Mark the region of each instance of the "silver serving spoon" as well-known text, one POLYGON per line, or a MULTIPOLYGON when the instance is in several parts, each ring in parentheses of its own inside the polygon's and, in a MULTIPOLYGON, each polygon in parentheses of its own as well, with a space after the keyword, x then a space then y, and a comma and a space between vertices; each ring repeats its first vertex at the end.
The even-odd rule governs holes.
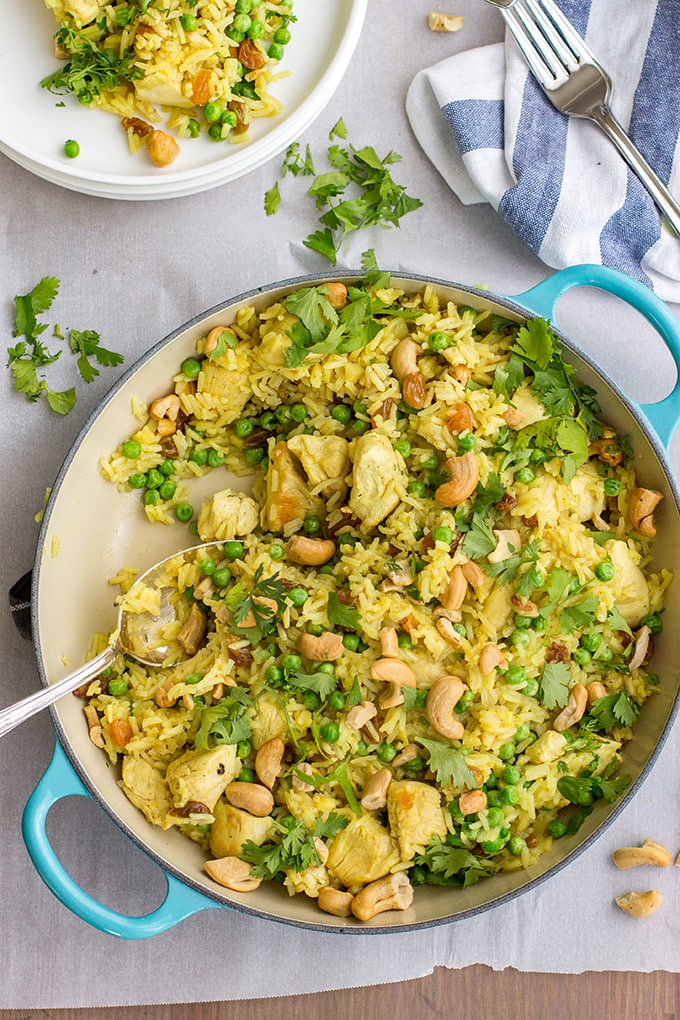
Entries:
MULTIPOLYGON (((163 628, 176 619, 175 609, 168 597, 172 589, 160 587, 161 597, 159 614, 126 612, 121 607, 111 641, 105 650, 78 669, 61 680, 44 688, 0 711, 0 737, 69 693, 96 677, 110 666, 120 654, 128 654, 144 665, 160 666, 169 651, 161 636, 163 628)), ((158 587, 166 564, 177 557, 202 550, 220 549, 219 559, 224 559, 221 551, 222 543, 209 542, 176 552, 156 564, 134 581, 131 591, 137 586, 158 587)))

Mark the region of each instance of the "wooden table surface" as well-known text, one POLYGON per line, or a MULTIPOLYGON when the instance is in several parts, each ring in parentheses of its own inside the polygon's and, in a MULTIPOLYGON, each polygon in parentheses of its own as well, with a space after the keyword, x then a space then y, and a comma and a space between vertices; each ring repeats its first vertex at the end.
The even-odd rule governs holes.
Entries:
POLYGON ((0 1020, 132 1020, 271 1020, 395 1020, 497 1020, 646 1020, 680 1020, 680 975, 669 973, 591 972, 578 975, 535 974, 508 970, 496 972, 485 966, 474 966, 457 971, 438 969, 429 977, 401 983, 291 997, 230 1002, 86 1009, 54 1009, 0 1010, 0 1020))

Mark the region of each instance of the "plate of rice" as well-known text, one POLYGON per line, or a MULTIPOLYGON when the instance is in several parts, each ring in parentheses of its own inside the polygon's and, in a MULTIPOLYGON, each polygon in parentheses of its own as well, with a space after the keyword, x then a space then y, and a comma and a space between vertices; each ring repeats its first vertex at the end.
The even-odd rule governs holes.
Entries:
POLYGON ((242 176, 280 152, 299 137, 326 105, 343 77, 360 36, 367 0, 205 0, 155 0, 137 5, 99 0, 45 0, 41 3, 13 5, 0 48, 0 77, 9 91, 22 93, 22 104, 10 104, 0 115, 0 150, 27 169, 56 184, 94 196, 130 200, 178 197, 206 190, 242 176))
MULTIPOLYGON (((110 642, 116 604, 153 617, 163 597, 176 605, 163 664, 147 668, 126 657, 54 710, 61 748, 51 769, 72 769, 112 816, 197 901, 181 913, 217 904, 324 930, 396 930, 469 916, 545 879, 583 850, 630 796, 653 761, 676 711, 677 673, 663 624, 677 603, 677 497, 659 441, 645 418, 540 314, 480 291, 415 278, 398 280, 376 270, 363 276, 309 279, 252 294, 202 316, 151 351, 121 382, 89 424, 59 476, 46 511, 34 581, 34 631, 42 676, 51 681, 110 642), (161 558, 170 557, 158 586, 139 586, 134 578, 161 558), (73 572, 86 534, 91 554, 87 578, 73 572), (87 487, 88 501, 70 498, 87 487)), ((44 831, 30 821, 69 786, 53 776, 27 808, 27 843, 40 871, 51 858, 44 831)), ((658 300, 627 280, 627 295, 677 345, 677 327, 658 316, 658 300)), ((108 929, 127 935, 147 922, 100 908, 108 929)), ((596 268, 570 281, 622 287, 620 274, 596 268)), ((85 901, 51 874, 51 885, 71 908, 91 919, 85 901)), ((547 306, 533 291, 529 308, 547 306)))

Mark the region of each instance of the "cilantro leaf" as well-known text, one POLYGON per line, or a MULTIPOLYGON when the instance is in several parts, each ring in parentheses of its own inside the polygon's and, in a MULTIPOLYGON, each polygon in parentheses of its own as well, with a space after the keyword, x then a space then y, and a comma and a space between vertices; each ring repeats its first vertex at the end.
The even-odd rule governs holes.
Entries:
POLYGON ((569 692, 569 684, 571 677, 571 671, 568 663, 558 662, 550 662, 545 664, 539 685, 538 698, 547 709, 562 708, 567 704, 569 692))
POLYGON ((565 607, 560 614, 560 624, 563 630, 570 633, 577 629, 585 628, 595 622, 597 610, 599 606, 599 601, 595 595, 589 595, 584 600, 577 604, 565 607))
POLYGON ((616 728, 623 727, 629 727, 633 725, 639 713, 639 705, 624 691, 609 694, 594 701, 589 710, 591 715, 596 718, 603 730, 607 733, 616 728))
POLYGON ((343 604, 339 599, 335 591, 331 591, 328 596, 327 609, 327 615, 329 623, 337 625, 350 630, 355 631, 359 629, 361 620, 361 612, 355 607, 343 604))
POLYGON ((455 748, 444 742, 423 737, 417 735, 414 740, 423 746, 429 753, 428 767, 435 775, 437 783, 444 785, 452 785, 459 788, 474 788, 478 785, 474 775, 467 764, 465 756, 460 748, 455 748))
POLYGON ((281 202, 281 198, 278 183, 277 181, 265 194, 264 206, 266 215, 269 216, 274 214, 279 210, 281 202))
POLYGON ((211 746, 227 743, 237 743, 250 737, 251 733, 251 720, 246 710, 253 703, 250 694, 242 687, 229 688, 228 694, 216 703, 203 710, 200 715, 198 729, 194 738, 194 746, 199 749, 207 749, 211 746))
POLYGON ((330 302, 328 292, 324 286, 300 288, 284 299, 283 304, 290 313, 297 316, 309 333, 312 345, 320 342, 325 336, 330 325, 338 323, 338 313, 330 302))
POLYGON ((305 691, 315 691, 323 701, 336 689, 337 681, 334 675, 321 672, 310 674, 298 673, 289 673, 287 676, 287 683, 294 688, 305 691))
POLYGON ((534 318, 529 320, 518 330, 515 343, 512 349, 521 355, 521 357, 535 364, 541 369, 545 369, 550 362, 556 349, 556 339, 547 320, 540 318, 534 318))
POLYGON ((463 553, 470 558, 476 560, 483 559, 496 548, 497 542, 490 523, 485 515, 473 513, 471 523, 466 533, 461 546, 463 553))
POLYGON ((441 883, 433 882, 433 884, 459 884, 465 887, 475 883, 480 879, 495 871, 496 867, 492 863, 474 855, 471 851, 461 847, 454 847, 443 841, 440 836, 435 835, 422 854, 417 854, 413 861, 415 865, 428 869, 432 876, 441 878, 441 883))
POLYGON ((76 394, 74 386, 64 391, 50 391, 47 387, 43 387, 48 403, 52 410, 61 415, 67 415, 72 409, 76 401, 76 394))

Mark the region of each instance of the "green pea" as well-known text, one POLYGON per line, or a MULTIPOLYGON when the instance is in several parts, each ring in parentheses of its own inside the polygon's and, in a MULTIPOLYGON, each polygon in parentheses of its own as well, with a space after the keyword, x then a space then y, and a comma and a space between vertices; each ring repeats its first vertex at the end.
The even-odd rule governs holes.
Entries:
POLYGON ((422 498, 427 496, 427 487, 422 481, 414 480, 407 485, 407 491, 409 494, 416 495, 422 498))
POLYGON ((277 420, 274 411, 266 411, 259 417, 259 423, 261 427, 269 431, 274 429, 277 424, 277 420))
POLYGON ((436 528, 431 532, 431 536, 435 543, 440 542, 450 546, 455 536, 453 530, 447 526, 441 526, 436 528))
POLYGON ((223 114, 221 118, 221 124, 232 128, 236 126, 238 118, 237 119, 236 113, 230 110, 226 110, 223 114))
POLYGON ((478 314, 476 310, 470 306, 464 305, 458 307, 458 312, 461 317, 466 314, 470 316, 474 320, 476 320, 478 314))
POLYGON ((352 410, 348 405, 340 404, 333 407, 331 411, 331 417, 338 422, 344 425, 348 424, 352 418, 352 410))
POLYGON ((268 552, 270 556, 273 560, 280 560, 284 557, 285 553, 285 547, 281 543, 275 542, 270 544, 268 552))
POLYGON ((534 697, 537 695, 539 688, 539 682, 534 678, 530 678, 524 686, 523 690, 523 694, 529 697, 534 697))
POLYGON ((271 685, 276 686, 284 680, 284 669, 275 665, 271 665, 265 670, 264 678, 265 682, 271 685))
POLYGON ((166 477, 171 476, 175 471, 175 466, 174 461, 170 458, 166 458, 158 467, 159 472, 166 477))
POLYGON ((604 645, 596 652, 596 658, 598 662, 603 663, 608 663, 612 661, 614 654, 612 650, 608 646, 604 645))
POLYGON ((239 438, 245 438, 254 431, 255 425, 253 421, 249 419, 239 419, 234 426, 235 435, 239 438))
POLYGON ((311 634, 315 636, 319 636, 324 633, 324 628, 321 624, 308 623, 306 629, 307 633, 311 634))
POLYGON ((314 712, 320 707, 321 701, 319 694, 313 691, 305 691, 302 697, 303 706, 310 711, 314 712))
POLYGON ((321 520, 316 516, 308 516, 303 522, 303 530, 306 534, 311 536, 317 534, 321 528, 321 520))
POLYGON ((247 13, 243 12, 236 15, 232 22, 232 27, 235 31, 240 32, 247 33, 250 28, 252 23, 252 19, 247 13))
POLYGON ((249 38, 254 39, 262 38, 265 32, 265 26, 263 22, 258 20, 253 20, 249 28, 246 33, 249 38))
POLYGON ((516 747, 513 741, 509 741, 502 744, 497 753, 499 758, 503 761, 507 761, 515 757, 516 751, 516 747))
POLYGON ((411 650, 413 647, 413 643, 412 639, 409 634, 404 631, 400 631, 398 635, 398 648, 406 650, 411 650))
POLYGON ((232 572, 227 567, 223 567, 216 570, 213 575, 213 581, 217 588, 223 588, 228 585, 232 578, 232 572))
POLYGON ((532 636, 529 631, 522 629, 517 629, 512 632, 510 636, 510 642, 513 647, 518 648, 526 648, 532 642, 532 636))
POLYGON ((370 751, 370 747, 366 741, 362 739, 360 739, 357 744, 356 749, 356 754, 363 756, 367 755, 370 751))
POLYGON ((244 551, 243 543, 237 540, 224 542, 223 549, 224 556, 229 560, 233 561, 242 558, 244 551))
POLYGON ((548 824, 547 829, 551 836, 557 839, 563 837, 567 831, 567 826, 561 819, 554 819, 548 824))
POLYGON ((331 662, 321 662, 317 668, 317 672, 319 672, 331 676, 335 676, 336 670, 334 664, 331 662))
POLYGON ((348 650, 353 651, 357 651, 360 643, 360 638, 358 634, 352 633, 348 633, 343 636, 343 646, 348 650))
POLYGON ((476 446, 476 436, 468 430, 460 433, 457 439, 459 448, 468 452, 476 446))
POLYGON ((503 839, 499 836, 496 840, 484 841, 480 843, 481 847, 485 854, 492 855, 498 853, 503 847, 503 839))
POLYGON ((212 468, 220 466, 224 463, 224 455, 214 448, 208 449, 207 462, 208 466, 212 468))
POLYGON ((590 651, 583 647, 577 647, 572 654, 572 660, 579 665, 585 665, 591 661, 592 656, 590 651))
POLYGON ((256 781, 256 775, 253 769, 247 767, 243 767, 240 772, 236 780, 242 782, 252 783, 256 781))
POLYGON ((592 653, 596 651, 600 647, 602 640, 601 634, 597 632, 590 632, 582 635, 579 642, 581 647, 592 653))
POLYGON ((608 558, 595 565, 594 572, 597 579, 603 582, 608 582, 614 577, 615 569, 612 560, 608 558))
POLYGON ((464 691, 457 703, 455 709, 457 713, 468 711, 475 699, 475 695, 472 690, 464 691))
POLYGON ((536 466, 540 466, 548 460, 548 454, 543 450, 535 448, 531 452, 529 458, 530 462, 536 466))
POLYGON ((428 348, 433 352, 437 353, 448 349, 451 345, 451 340, 446 334, 440 331, 435 331, 428 336, 428 348))
POLYGON ((291 405, 290 412, 292 420, 299 424, 303 422, 308 418, 309 413, 306 407, 302 402, 291 405))
POLYGON ((519 791, 517 786, 509 785, 500 790, 500 800, 502 804, 511 805, 517 805, 519 798, 519 791))
POLYGON ((517 785, 521 778, 521 771, 515 766, 507 765, 503 767, 502 778, 505 783, 513 785, 517 785))
POLYGON ((289 41, 290 43, 291 35, 290 31, 287 28, 283 27, 277 30, 274 34, 274 42, 275 42, 281 45, 286 45, 289 41))
POLYGON ((206 448, 199 448, 191 451, 188 458, 190 461, 198 466, 205 466, 207 462, 208 452, 206 448))
POLYGON ((504 820, 504 813, 501 807, 488 807, 486 813, 487 821, 490 827, 500 826, 504 820))
POLYGON ((195 118, 191 118, 187 121, 186 128, 189 137, 195 138, 200 135, 200 125, 199 121, 195 118))
POLYGON ((193 518, 193 507, 187 503, 178 503, 174 510, 175 516, 177 520, 183 523, 187 523, 193 518))
POLYGON ((156 489, 160 487, 164 480, 163 476, 157 469, 153 468, 146 473, 146 486, 150 489, 156 489))
POLYGON ((620 481, 614 478, 609 478, 605 480, 603 488, 606 495, 612 497, 619 495, 622 487, 620 481))
POLYGON ((522 855, 527 846, 526 841, 522 836, 513 836, 508 842, 507 847, 510 853, 514 856, 518 857, 522 855))
POLYGON ((292 419, 291 409, 286 405, 280 405, 275 412, 276 421, 281 425, 287 425, 291 423, 292 419))
POLYGON ((393 444, 395 451, 399 453, 405 460, 411 455, 412 449, 410 442, 404 439, 400 439, 393 444))
POLYGON ((389 763, 396 757, 397 751, 396 747, 392 744, 388 742, 383 742, 378 747, 376 751, 377 757, 384 763, 389 763))
POLYGON ((188 32, 192 32, 197 30, 199 25, 198 20, 194 15, 185 14, 180 16, 180 22, 184 30, 188 32))
POLYGON ((336 543, 339 547, 346 546, 352 547, 356 545, 358 541, 357 537, 356 537, 349 533, 345 532, 337 536, 336 543))
POLYGON ((498 807, 501 802, 501 792, 496 789, 492 789, 487 791, 487 803, 488 807, 498 807))
POLYGON ((290 673, 295 673, 299 671, 302 665, 302 660, 300 656, 296 654, 286 654, 281 661, 282 668, 290 673))
POLYGON ((351 427, 354 432, 358 435, 363 435, 369 430, 370 426, 370 422, 359 419, 355 419, 352 423, 351 427))
POLYGON ((489 774, 484 785, 484 790, 495 790, 498 785, 498 778, 493 772, 489 774))
POLYGON ((328 699, 328 706, 335 711, 341 711, 345 708, 346 700, 346 695, 340 691, 333 691, 328 699))
POLYGON ((284 52, 284 48, 282 45, 272 42, 270 45, 268 52, 268 55, 272 61, 279 61, 283 58, 284 52))
POLYGON ((641 620, 641 625, 649 627, 650 632, 653 634, 659 634, 663 629, 663 623, 659 614, 646 614, 641 620))
POLYGON ((533 469, 527 466, 519 469, 515 474, 516 481, 522 484, 530 484, 535 478, 535 473, 533 469))
POLYGON ((137 472, 129 476, 127 481, 130 488, 135 489, 145 488, 146 484, 146 477, 144 473, 137 472))
POLYGON ((513 664, 508 667, 505 673, 505 681, 511 686, 522 686, 528 678, 526 669, 520 665, 513 664))
POLYGON ((265 451, 261 448, 248 448, 243 451, 243 455, 246 462, 254 466, 262 463, 265 457, 265 451))
POLYGON ((334 722, 323 724, 320 728, 320 735, 322 739, 328 743, 332 744, 338 741, 340 733, 339 725, 334 722))
POLYGON ((429 471, 436 470, 439 464, 439 460, 436 454, 433 453, 426 456, 421 462, 421 466, 423 470, 429 471))
POLYGON ((213 576, 217 568, 214 560, 209 557, 207 557, 199 563, 199 571, 205 576, 213 576))
POLYGON ((251 0, 236 0, 234 6, 234 10, 236 14, 244 13, 249 14, 252 8, 251 0))
POLYGON ((64 144, 63 151, 66 156, 71 159, 76 158, 80 153, 80 145, 75 139, 69 139, 64 144))
POLYGON ((237 756, 242 759, 247 757, 251 752, 252 747, 250 741, 244 739, 237 742, 237 756))
POLYGON ((176 483, 172 480, 166 479, 159 488, 159 494, 162 499, 167 500, 171 499, 175 494, 177 487, 176 483))
POLYGON ((526 741, 531 735, 531 730, 528 724, 525 723, 518 727, 514 735, 514 739, 515 743, 522 743, 526 741))
POLYGON ((128 690, 128 682, 124 677, 120 677, 109 680, 107 690, 109 695, 116 696, 123 696, 128 690))
POLYGON ((301 608, 306 602, 309 596, 307 591, 303 587, 298 587, 287 591, 288 598, 294 607, 301 608))
POLYGON ((142 449, 141 443, 139 441, 130 439, 124 442, 121 448, 123 456, 129 459, 137 459, 141 455, 142 449))
POLYGON ((224 111, 223 106, 219 103, 215 101, 209 101, 203 108, 204 117, 209 124, 218 124, 224 111))

